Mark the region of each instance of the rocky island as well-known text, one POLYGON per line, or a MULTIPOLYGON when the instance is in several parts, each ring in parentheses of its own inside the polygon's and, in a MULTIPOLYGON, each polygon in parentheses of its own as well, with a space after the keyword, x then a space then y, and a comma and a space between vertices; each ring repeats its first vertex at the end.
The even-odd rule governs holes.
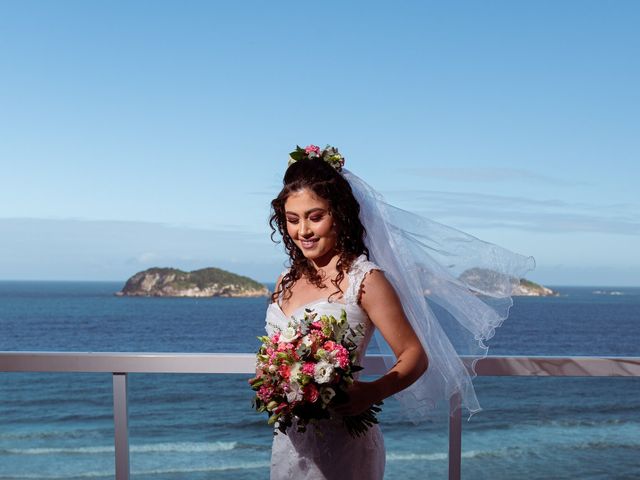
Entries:
POLYGON ((553 290, 549 288, 536 283, 529 280, 524 279, 520 279, 520 284, 513 287, 512 295, 517 296, 560 296, 559 292, 553 290))
POLYGON ((491 291, 502 286, 510 285, 511 291, 506 293, 512 296, 558 296, 559 293, 536 283, 522 278, 518 279, 510 277, 507 279, 504 274, 487 269, 477 268, 473 268, 465 271, 459 276, 460 280, 470 286, 482 291, 491 291))
POLYGON ((154 267, 135 274, 127 280, 122 290, 114 294, 118 296, 147 296, 170 297, 261 297, 270 295, 268 289, 262 284, 247 277, 238 275, 218 268, 206 268, 187 272, 173 268, 162 268, 154 267))

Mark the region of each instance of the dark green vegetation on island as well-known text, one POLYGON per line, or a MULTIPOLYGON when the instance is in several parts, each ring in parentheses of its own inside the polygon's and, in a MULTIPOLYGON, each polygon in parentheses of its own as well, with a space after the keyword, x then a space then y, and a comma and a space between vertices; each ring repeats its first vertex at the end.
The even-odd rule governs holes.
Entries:
POLYGON ((119 296, 163 296, 186 297, 250 297, 265 296, 269 294, 268 289, 262 284, 248 277, 239 275, 217 268, 211 267, 187 272, 173 268, 154 267, 138 273, 129 278, 121 291, 115 294, 119 296))
POLYGON ((161 275, 176 274, 177 276, 174 283, 175 286, 181 286, 188 289, 194 285, 201 289, 205 288, 213 284, 235 284, 246 289, 263 289, 264 285, 248 277, 239 275, 214 267, 205 268, 188 272, 173 268, 164 268, 155 267, 145 271, 148 273, 157 273, 161 275))

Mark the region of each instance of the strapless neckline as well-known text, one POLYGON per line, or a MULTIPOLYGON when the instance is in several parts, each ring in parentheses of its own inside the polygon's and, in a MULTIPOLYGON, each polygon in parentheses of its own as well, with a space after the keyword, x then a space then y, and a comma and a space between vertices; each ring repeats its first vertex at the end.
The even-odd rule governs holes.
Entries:
POLYGON ((286 314, 282 309, 280 305, 277 301, 270 304, 270 307, 274 305, 277 310, 284 318, 288 319, 294 317, 298 312, 307 308, 312 305, 319 305, 323 304, 336 305, 340 305, 346 308, 346 304, 341 302, 331 302, 325 298, 321 298, 306 303, 298 307, 288 316, 286 314))

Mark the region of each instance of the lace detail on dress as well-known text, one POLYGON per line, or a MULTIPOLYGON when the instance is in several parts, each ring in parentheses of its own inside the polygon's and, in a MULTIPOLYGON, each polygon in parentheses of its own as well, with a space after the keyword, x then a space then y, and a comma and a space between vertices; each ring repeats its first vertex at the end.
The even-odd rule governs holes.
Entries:
POLYGON ((348 273, 349 284, 345 293, 344 298, 346 304, 357 305, 362 284, 366 274, 372 270, 380 270, 380 268, 374 263, 368 260, 365 255, 361 255, 355 259, 348 273))

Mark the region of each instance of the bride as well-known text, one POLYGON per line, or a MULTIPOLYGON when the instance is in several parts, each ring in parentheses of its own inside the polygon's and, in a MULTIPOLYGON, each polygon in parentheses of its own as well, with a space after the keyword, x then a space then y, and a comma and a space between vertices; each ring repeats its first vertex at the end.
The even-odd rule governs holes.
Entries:
MULTIPOLYGON (((319 314, 339 316, 344 308, 350 326, 364 324, 364 333, 358 346, 356 364, 360 364, 374 331, 381 335, 380 346, 394 357, 385 375, 372 382, 355 381, 348 391, 348 402, 333 407, 332 419, 323 421, 303 432, 298 432, 295 424, 284 434, 275 429, 272 448, 271 479, 383 479, 385 463, 385 448, 379 425, 375 425, 362 436, 353 438, 344 427, 341 417, 362 413, 374 404, 394 394, 402 402, 408 415, 415 421, 424 418, 436 403, 460 391, 464 404, 473 412, 479 410, 467 370, 425 300, 425 292, 446 309, 446 301, 457 304, 454 319, 466 327, 487 352, 481 341, 493 335, 493 330, 507 315, 498 311, 496 301, 489 308, 476 293, 489 294, 505 286, 497 284, 513 277, 494 268, 492 291, 458 281, 432 256, 424 254, 424 246, 444 231, 451 233, 446 227, 429 222, 433 239, 420 237, 422 217, 402 218, 408 212, 396 211, 384 203, 377 193, 353 174, 343 169, 344 160, 336 148, 311 146, 291 152, 281 192, 272 202, 271 228, 281 236, 291 266, 278 279, 266 316, 266 330, 269 335, 286 327, 291 319, 300 320, 309 309, 319 314), (402 228, 402 221, 412 226, 408 229, 402 228)), ((520 256, 510 254, 510 266, 520 256)), ((493 299, 510 297, 503 292, 503 296, 493 295, 493 299)))

